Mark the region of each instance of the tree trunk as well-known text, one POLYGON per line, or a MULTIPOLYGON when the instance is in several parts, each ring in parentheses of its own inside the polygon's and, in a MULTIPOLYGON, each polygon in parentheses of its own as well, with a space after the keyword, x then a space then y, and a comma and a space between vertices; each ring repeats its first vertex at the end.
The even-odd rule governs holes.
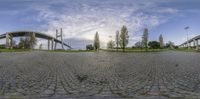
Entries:
POLYGON ((123 47, 123 52, 125 52, 125 47, 123 47))

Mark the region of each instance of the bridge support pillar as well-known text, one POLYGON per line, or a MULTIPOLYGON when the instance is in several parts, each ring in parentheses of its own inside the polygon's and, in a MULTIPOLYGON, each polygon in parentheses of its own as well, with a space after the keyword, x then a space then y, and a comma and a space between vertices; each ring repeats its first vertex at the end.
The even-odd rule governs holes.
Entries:
POLYGON ((199 48, 198 39, 194 41, 196 41, 196 50, 200 49, 199 48))
POLYGON ((56 48, 57 46, 57 42, 53 42, 55 43, 54 49, 58 49, 56 48))
POLYGON ((9 41, 9 35, 10 34, 6 33, 6 48, 9 49, 9 44, 10 46, 9 41))
POLYGON ((9 35, 9 33, 6 33, 6 48, 8 49, 12 49, 12 37, 13 36, 9 35))
POLYGON ((191 48, 191 42, 189 42, 188 48, 191 48))
POLYGON ((193 48, 195 48, 196 44, 195 45, 196 42, 193 38, 193 48))
MULTIPOLYGON (((37 40, 36 39, 35 33, 31 33, 30 37, 32 40, 33 41, 37 40)), ((31 42, 31 49, 34 49, 34 43, 36 42, 31 42)))
POLYGON ((52 39, 51 42, 51 50, 54 50, 54 39, 52 39))
POLYGON ((189 48, 189 43, 187 43, 186 46, 186 48, 189 48))
POLYGON ((50 40, 48 38, 48 44, 47 47, 48 45, 48 50, 50 50, 50 40))
POLYGON ((11 35, 10 38, 10 49, 13 49, 13 39, 11 35))

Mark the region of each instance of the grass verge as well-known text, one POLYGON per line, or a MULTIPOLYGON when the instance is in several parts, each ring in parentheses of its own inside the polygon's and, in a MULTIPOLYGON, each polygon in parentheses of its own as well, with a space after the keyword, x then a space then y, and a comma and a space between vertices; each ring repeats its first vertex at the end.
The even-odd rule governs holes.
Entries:
POLYGON ((190 49, 186 48, 179 48, 177 49, 173 49, 174 51, 178 51, 191 52, 196 52, 198 51, 193 48, 188 48, 190 49))
POLYGON ((31 51, 29 49, 0 49, 0 52, 20 52, 31 51))
MULTIPOLYGON (((155 52, 168 51, 168 49, 148 49, 147 51, 144 49, 132 49, 128 48, 130 49, 125 49, 125 52, 155 52)), ((102 51, 113 52, 123 52, 123 50, 122 49, 118 49, 118 51, 115 49, 105 49, 102 51)))
POLYGON ((49 50, 49 52, 69 52, 70 54, 70 52, 74 53, 75 52, 97 52, 93 50, 49 50))

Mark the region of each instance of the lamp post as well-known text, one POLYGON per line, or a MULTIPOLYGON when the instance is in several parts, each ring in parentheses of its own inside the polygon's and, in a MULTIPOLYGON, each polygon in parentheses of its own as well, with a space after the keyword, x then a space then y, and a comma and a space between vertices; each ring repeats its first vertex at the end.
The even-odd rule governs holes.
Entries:
POLYGON ((189 50, 189 41, 188 40, 189 40, 188 36, 188 32, 189 26, 188 26, 184 28, 186 31, 187 35, 187 47, 189 50))

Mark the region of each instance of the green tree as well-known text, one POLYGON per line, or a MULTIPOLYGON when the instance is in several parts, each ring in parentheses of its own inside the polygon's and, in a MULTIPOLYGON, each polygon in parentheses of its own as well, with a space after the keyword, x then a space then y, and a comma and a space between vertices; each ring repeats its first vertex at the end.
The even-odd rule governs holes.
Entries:
POLYGON ((94 48, 92 44, 88 44, 90 45, 86 45, 86 50, 94 50, 94 48))
POLYGON ((96 32, 94 40, 94 49, 98 51, 100 47, 100 43, 99 36, 98 32, 96 32))
POLYGON ((144 46, 146 51, 148 50, 148 29, 146 28, 145 27, 144 32, 142 38, 142 42, 144 46))
POLYGON ((36 40, 34 34, 33 33, 29 33, 24 37, 26 38, 20 38, 20 41, 18 46, 20 47, 18 48, 29 49, 33 49, 36 44, 36 40))
POLYGON ((107 48, 109 49, 113 49, 115 45, 115 42, 112 40, 110 40, 107 44, 107 48))
POLYGON ((167 48, 174 49, 175 48, 175 44, 173 42, 169 41, 168 44, 167 42, 165 47, 167 48))
POLYGON ((129 38, 128 34, 128 30, 126 26, 124 26, 126 25, 122 26, 121 31, 120 38, 119 42, 121 47, 123 50, 123 52, 125 52, 125 48, 128 44, 128 38, 129 38))
POLYGON ((0 45, 0 49, 5 49, 5 45, 0 45))
POLYGON ((30 49, 31 47, 30 48, 30 44, 29 40, 30 42, 30 37, 28 36, 25 37, 25 41, 24 44, 25 42, 24 47, 26 49, 30 49))
POLYGON ((148 44, 149 47, 153 49, 157 49, 160 48, 160 43, 156 41, 150 41, 148 44))
POLYGON ((163 38, 162 34, 159 36, 160 48, 163 48, 164 46, 163 38))
POLYGON ((25 47, 25 39, 24 38, 20 38, 20 40, 18 46, 20 49, 24 49, 25 47))
POLYGON ((117 29, 116 34, 116 39, 115 37, 116 43, 116 48, 118 52, 119 44, 120 36, 119 35, 119 31, 117 29))
POLYGON ((12 39, 11 42, 13 48, 16 48, 16 41, 12 39))

